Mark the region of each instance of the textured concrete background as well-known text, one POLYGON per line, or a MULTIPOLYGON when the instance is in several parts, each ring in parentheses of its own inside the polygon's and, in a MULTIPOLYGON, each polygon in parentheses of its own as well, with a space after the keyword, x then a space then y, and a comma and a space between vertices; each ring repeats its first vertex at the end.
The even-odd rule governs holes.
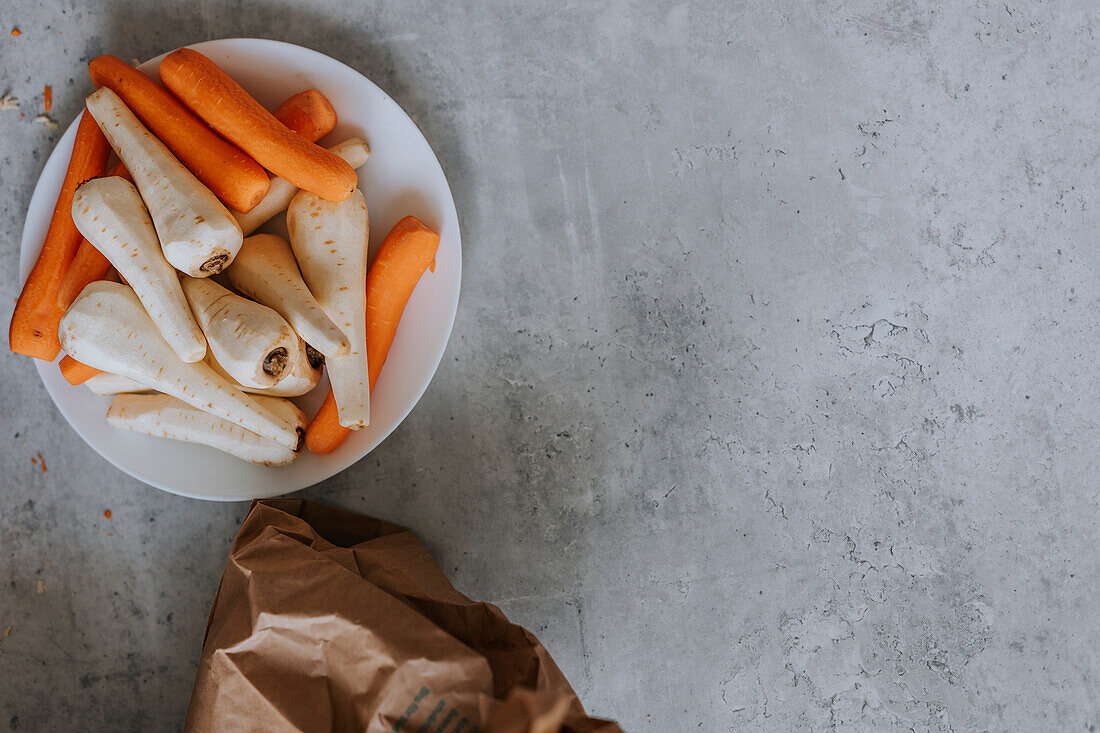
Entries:
MULTIPOLYGON (((449 351, 429 392, 401 428, 363 463, 303 495, 412 526, 466 593, 495 602, 545 640, 593 713, 618 718, 628 730, 1093 730, 1100 725, 1097 360, 1100 320, 1096 142, 1099 20, 1093 2, 920 2, 909 0, 493 4, 378 2, 269 3, 7 0, 0 11, 2 83, 35 112, 44 82, 54 84, 55 118, 70 121, 89 87, 82 65, 101 51, 143 59, 184 43, 226 36, 266 36, 304 44, 344 60, 388 90, 419 124, 438 154, 455 192, 465 239, 463 298, 449 351)), ((91 452, 58 416, 30 364, 5 353, 0 391, 0 630, 0 721, 0 729, 173 730, 185 710, 209 601, 244 506, 201 503, 161 494, 125 477, 91 452), (50 469, 43 475, 29 458, 40 451, 50 469)), ((11 113, 1 113, 0 313, 5 323, 16 293, 17 245, 33 184, 57 135, 11 113)))

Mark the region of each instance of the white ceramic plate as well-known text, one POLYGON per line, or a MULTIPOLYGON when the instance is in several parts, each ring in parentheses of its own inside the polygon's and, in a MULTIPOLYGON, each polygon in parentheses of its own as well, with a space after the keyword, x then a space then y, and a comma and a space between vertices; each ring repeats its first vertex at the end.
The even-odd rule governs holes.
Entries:
MULTIPOLYGON (((371 397, 371 425, 353 434, 334 452, 323 457, 305 453, 293 464, 279 468, 256 467, 209 448, 116 430, 105 424, 104 415, 111 398, 95 396, 83 386, 71 387, 61 376, 56 364, 35 361, 48 392, 73 429, 97 452, 124 472, 159 489, 190 497, 217 500, 243 500, 284 494, 313 485, 356 463, 388 436, 412 409, 428 385, 442 357, 456 314, 460 283, 461 256, 459 226, 452 195, 436 157, 415 124, 389 96, 355 70, 323 54, 291 44, 261 39, 224 39, 191 46, 212 58, 269 109, 297 91, 315 87, 331 100, 338 113, 339 125, 319 143, 327 146, 352 136, 362 136, 371 145, 371 158, 359 171, 359 183, 368 203, 372 252, 397 220, 411 213, 442 235, 434 272, 424 275, 407 305, 388 358, 371 397)), ((39 253, 71 152, 76 126, 75 121, 61 138, 46 164, 30 202, 21 245, 20 274, 24 281, 39 253)), ((297 401, 311 416, 328 390, 324 380, 317 390, 297 401)), ((154 77, 162 56, 139 67, 154 77)))

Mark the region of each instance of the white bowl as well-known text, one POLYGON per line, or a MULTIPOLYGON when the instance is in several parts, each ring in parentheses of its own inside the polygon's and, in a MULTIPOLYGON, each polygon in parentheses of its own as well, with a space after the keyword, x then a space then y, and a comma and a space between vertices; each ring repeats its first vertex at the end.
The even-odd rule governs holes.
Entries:
MULTIPOLYGON (((94 450, 124 472, 157 488, 183 496, 215 500, 241 500, 274 496, 295 491, 323 481, 363 458, 398 426, 424 393, 441 360, 455 318, 460 285, 461 255, 459 227, 454 202, 443 172, 429 144, 406 113, 376 85, 351 68, 323 54, 291 44, 261 39, 224 39, 192 45, 222 67, 269 109, 298 91, 316 87, 332 102, 338 112, 339 126, 319 143, 327 146, 352 136, 362 136, 371 146, 371 157, 359 171, 359 184, 366 197, 370 218, 370 238, 373 252, 395 222, 407 215, 415 215, 441 235, 434 273, 426 273, 408 302, 392 347, 371 398, 371 425, 351 435, 335 452, 320 457, 306 452, 293 464, 279 468, 255 466, 209 448, 112 429, 103 418, 111 398, 94 396, 86 387, 68 385, 55 364, 34 360, 47 390, 64 417, 94 450)), ((42 171, 29 206, 21 244, 20 275, 25 280, 41 248, 71 152, 76 126, 75 121, 61 138, 42 171)), ((326 380, 316 390, 297 401, 311 417, 328 391, 326 380)), ((161 56, 139 67, 155 77, 161 56)))

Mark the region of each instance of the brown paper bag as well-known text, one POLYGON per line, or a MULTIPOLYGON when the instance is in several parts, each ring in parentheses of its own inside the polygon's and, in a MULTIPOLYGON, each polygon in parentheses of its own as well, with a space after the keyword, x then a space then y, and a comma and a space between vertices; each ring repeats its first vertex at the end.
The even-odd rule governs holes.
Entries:
POLYGON ((187 731, 347 731, 437 733, 554 733, 558 731, 612 733, 621 730, 615 723, 587 717, 574 691, 534 635, 509 621, 495 605, 474 602, 457 592, 411 532, 389 523, 298 499, 255 501, 236 538, 211 610, 186 725, 187 731))

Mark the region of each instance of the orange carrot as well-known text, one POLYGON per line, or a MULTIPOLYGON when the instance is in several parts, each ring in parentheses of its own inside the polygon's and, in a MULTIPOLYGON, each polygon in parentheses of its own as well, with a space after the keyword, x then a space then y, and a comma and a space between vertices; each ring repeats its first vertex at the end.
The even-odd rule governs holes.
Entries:
POLYGON ((409 298, 424 272, 430 268, 434 271, 435 257, 440 240, 440 236, 413 216, 407 216, 394 225, 383 241, 368 273, 366 314, 368 329, 368 361, 370 373, 369 385, 373 387, 381 370, 396 333, 400 319, 409 298))
MULTIPOLYGON (((65 274, 58 291, 58 305, 66 310, 89 283, 105 279, 111 266, 109 261, 86 239, 82 239, 73 260, 65 274)), ((132 180, 124 165, 120 160, 110 175, 132 180)))
POLYGON ((59 307, 66 310, 89 283, 105 279, 110 267, 110 263, 87 239, 82 239, 73 260, 64 276, 58 292, 57 300, 59 307))
POLYGON ((106 165, 109 146, 93 117, 85 111, 79 122, 72 155, 39 257, 23 288, 12 317, 9 333, 9 346, 11 351, 46 360, 53 360, 60 351, 58 328, 64 310, 57 305, 58 291, 63 277, 74 257, 82 237, 70 216, 73 196, 78 185, 91 178, 102 175, 106 165))
POLYGON ((320 455, 330 453, 340 446, 345 439, 351 434, 351 430, 339 424, 338 410, 333 391, 331 387, 322 405, 306 429, 306 446, 312 453, 320 455))
MULTIPOLYGON (((409 298, 424 272, 430 268, 434 269, 434 260, 440 239, 438 235, 413 216, 407 216, 396 224, 383 241, 368 273, 366 317, 369 387, 372 391, 393 342, 400 319, 409 298)), ((306 445, 314 454, 324 454, 335 450, 352 431, 340 425, 334 396, 331 389, 325 401, 306 430, 306 445)))
POLYGON ((65 355, 58 364, 62 375, 71 385, 76 386, 82 384, 92 377, 104 372, 93 367, 84 364, 74 359, 70 355, 65 355))
POLYGON ((237 147, 216 135, 182 104, 152 79, 120 59, 109 55, 102 55, 89 62, 89 73, 95 86, 106 86, 116 93, 140 119, 176 156, 192 173, 229 207, 242 212, 250 211, 266 194, 270 184, 269 178, 259 164, 237 147))
POLYGON ((310 142, 286 127, 211 60, 197 51, 184 48, 169 53, 160 64, 159 75, 165 86, 218 133, 241 148, 267 169, 298 187, 331 201, 343 201, 349 197, 357 185, 355 170, 340 157, 310 142))
POLYGON ((294 95, 285 100, 274 112, 276 119, 287 127, 311 142, 315 142, 330 132, 337 124, 337 115, 330 101, 321 93, 313 88, 294 95))
POLYGON ((44 89, 44 111, 47 112, 51 111, 52 105, 52 90, 51 86, 45 84, 44 89))

